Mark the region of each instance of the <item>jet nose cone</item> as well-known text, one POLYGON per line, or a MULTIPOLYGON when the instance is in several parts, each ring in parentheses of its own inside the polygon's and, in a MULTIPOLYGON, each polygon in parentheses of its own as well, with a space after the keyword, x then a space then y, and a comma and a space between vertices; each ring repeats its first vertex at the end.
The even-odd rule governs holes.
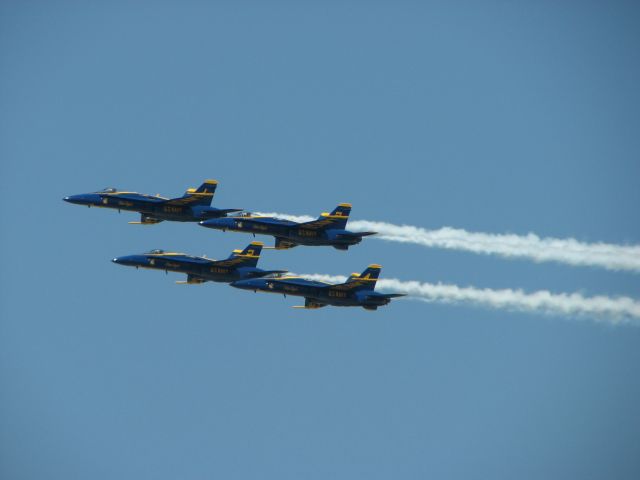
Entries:
POLYGON ((126 256, 116 257, 112 259, 112 262, 120 265, 129 266, 133 266, 137 267, 140 266, 144 266, 148 264, 146 257, 142 255, 128 255, 126 256))
POLYGON ((101 201, 100 195, 95 194, 81 194, 77 195, 72 195, 64 197, 63 200, 72 204, 85 205, 91 206, 92 205, 99 205, 101 201))
POLYGON ((231 286, 235 288, 246 289, 250 289, 250 281, 248 280, 236 280, 238 281, 231 282, 230 285, 231 286))
POLYGON ((261 288, 264 282, 260 279, 248 279, 244 280, 238 280, 230 283, 231 287, 248 290, 252 290, 256 291, 261 288))
POLYGON ((220 218, 216 219, 212 219, 206 220, 199 222, 199 225, 209 228, 226 230, 228 228, 232 228, 235 224, 233 219, 225 218, 220 218))
POLYGON ((71 196, 67 196, 63 197, 63 201, 71 203, 80 203, 81 199, 81 195, 69 195, 71 196))

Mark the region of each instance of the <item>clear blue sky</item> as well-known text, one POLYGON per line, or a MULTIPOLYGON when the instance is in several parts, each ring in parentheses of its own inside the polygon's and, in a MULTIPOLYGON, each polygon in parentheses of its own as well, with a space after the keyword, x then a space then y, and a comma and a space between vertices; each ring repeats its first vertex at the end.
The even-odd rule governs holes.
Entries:
MULTIPOLYGON (((356 309, 293 310, 296 300, 237 291, 224 285, 176 286, 179 275, 123 268, 109 262, 115 256, 163 248, 220 258, 252 238, 173 222, 144 228, 127 224, 135 215, 69 206, 60 198, 109 186, 174 196, 210 177, 221 181, 213 205, 313 215, 346 201, 354 203, 353 217, 436 228, 448 225, 476 231, 525 233, 619 243, 639 243, 640 113, 640 7, 632 2, 30 2, 6 1, 0 7, 0 196, 2 263, 0 281, 0 477, 9 479, 272 478, 276 479, 433 478, 464 479, 640 479, 640 328, 614 328, 583 320, 400 300, 374 313, 356 309)), ((261 267, 346 275, 373 262, 383 264, 383 276, 484 287, 639 296, 640 276, 398 245, 371 239, 345 253, 323 247, 264 252, 261 267)))

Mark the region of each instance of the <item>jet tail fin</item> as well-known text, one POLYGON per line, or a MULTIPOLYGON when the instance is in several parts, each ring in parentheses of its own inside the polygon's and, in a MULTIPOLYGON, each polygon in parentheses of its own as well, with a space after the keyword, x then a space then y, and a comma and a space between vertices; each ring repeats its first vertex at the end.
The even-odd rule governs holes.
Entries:
POLYGON ((323 212, 318 219, 300 224, 303 228, 320 229, 324 229, 328 228, 337 229, 345 229, 352 207, 350 203, 340 203, 331 213, 323 212))
POLYGON ((197 205, 206 206, 210 206, 217 187, 218 181, 209 179, 204 181, 204 182, 199 188, 189 188, 182 197, 167 200, 167 204, 172 205, 186 205, 193 206, 197 205))
POLYGON ((329 225, 333 228, 345 228, 352 208, 351 204, 347 203, 341 203, 329 213, 322 213, 318 220, 318 221, 329 220, 329 225))
POLYGON ((371 264, 360 274, 352 273, 344 285, 348 287, 355 288, 359 290, 374 290, 376 283, 381 271, 381 266, 377 264, 371 264))
POLYGON ((264 244, 258 241, 253 241, 242 250, 234 250, 228 260, 235 259, 240 259, 242 264, 246 266, 256 267, 264 244))

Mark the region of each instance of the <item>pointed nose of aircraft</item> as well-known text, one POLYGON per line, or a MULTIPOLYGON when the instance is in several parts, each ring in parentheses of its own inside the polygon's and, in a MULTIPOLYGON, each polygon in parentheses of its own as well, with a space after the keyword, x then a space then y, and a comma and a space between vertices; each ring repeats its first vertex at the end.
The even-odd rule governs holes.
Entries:
POLYGON ((148 260, 145 256, 141 255, 129 255, 127 256, 116 257, 112 259, 112 262, 120 265, 129 266, 144 266, 148 264, 148 260))
POLYGON ((222 230, 231 229, 235 227, 235 220, 231 218, 218 218, 206 220, 199 222, 199 225, 209 228, 222 230))
POLYGON ((246 280, 238 280, 230 283, 231 287, 247 290, 252 290, 256 291, 265 287, 266 281, 262 279, 248 279, 246 280))
POLYGON ((101 204, 101 197, 96 194, 80 194, 78 195, 73 195, 64 197, 63 200, 70 203, 74 204, 83 205, 97 205, 101 204))

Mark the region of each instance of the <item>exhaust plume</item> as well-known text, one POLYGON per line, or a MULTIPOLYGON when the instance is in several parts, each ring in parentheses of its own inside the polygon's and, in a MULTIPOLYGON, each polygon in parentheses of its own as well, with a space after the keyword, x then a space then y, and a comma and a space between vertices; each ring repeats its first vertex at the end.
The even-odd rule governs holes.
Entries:
MULTIPOLYGON (((525 235, 479 233, 448 227, 432 230, 412 226, 362 220, 349 221, 349 228, 355 231, 375 231, 379 233, 374 238, 390 241, 484 254, 501 256, 507 258, 524 258, 539 262, 556 262, 576 266, 598 267, 615 271, 640 272, 640 245, 622 245, 602 243, 584 243, 574 239, 542 238, 532 233, 525 235)), ((296 216, 278 213, 265 213, 259 215, 272 216, 299 222, 307 222, 315 219, 309 216, 296 216)))
MULTIPOLYGON (((578 293, 552 293, 545 290, 528 293, 521 290, 505 289, 496 290, 471 287, 462 287, 450 284, 436 284, 413 281, 403 281, 396 279, 380 279, 377 283, 377 289, 392 293, 406 293, 409 299, 416 299, 421 301, 454 304, 469 304, 497 309, 573 317, 589 317, 600 322, 614 325, 637 324, 640 319, 640 302, 628 297, 620 297, 598 296, 586 297, 578 293)), ((305 278, 333 283, 341 283, 346 281, 347 277, 318 274, 302 274, 305 278)))

